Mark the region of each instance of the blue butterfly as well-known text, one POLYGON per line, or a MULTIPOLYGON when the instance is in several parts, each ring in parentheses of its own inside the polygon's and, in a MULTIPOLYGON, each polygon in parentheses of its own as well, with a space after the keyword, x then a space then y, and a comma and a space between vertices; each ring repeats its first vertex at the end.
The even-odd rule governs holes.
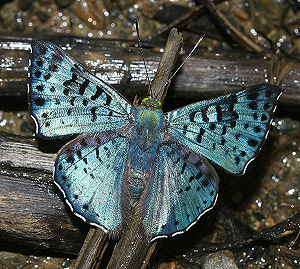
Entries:
POLYGON ((55 183, 65 196, 67 203, 75 214, 89 223, 99 227, 111 236, 117 236, 123 228, 130 211, 138 204, 142 225, 149 241, 182 233, 191 227, 201 216, 215 205, 218 194, 218 175, 207 159, 220 166, 232 174, 244 174, 247 166, 257 155, 266 139, 277 101, 281 93, 278 87, 271 85, 256 85, 239 92, 212 99, 199 102, 163 114, 161 101, 154 98, 150 91, 150 96, 142 100, 139 106, 134 107, 108 84, 96 77, 92 73, 54 44, 40 41, 33 44, 30 82, 28 95, 30 110, 36 123, 37 133, 45 139, 77 134, 79 135, 67 144, 59 151, 55 164, 55 183))

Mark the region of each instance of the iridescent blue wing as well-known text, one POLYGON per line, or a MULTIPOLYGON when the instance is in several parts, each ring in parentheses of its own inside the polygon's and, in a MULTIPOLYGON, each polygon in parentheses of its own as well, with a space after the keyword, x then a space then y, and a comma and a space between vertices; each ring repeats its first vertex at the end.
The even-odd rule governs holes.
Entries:
POLYGON ((98 133, 81 135, 68 143, 59 151, 55 165, 55 183, 63 193, 69 206, 76 215, 88 222, 101 228, 106 232, 115 233, 119 231, 122 220, 122 199, 123 195, 122 188, 123 180, 127 162, 130 140, 116 131, 105 131, 98 133))
POLYGON ((37 41, 33 46, 31 69, 31 73, 28 98, 31 112, 37 124, 37 133, 45 137, 53 137, 74 134, 96 132, 120 128, 128 124, 129 115, 133 107, 119 94, 110 86, 95 76, 79 63, 61 49, 55 45, 47 42, 37 41))
POLYGON ((245 89, 245 90, 209 100, 202 101, 164 114, 168 120, 167 132, 172 138, 209 159, 231 173, 236 174, 243 174, 249 162, 253 160, 261 148, 267 135, 276 105, 278 99, 281 93, 278 87, 270 85, 257 85, 245 89))
POLYGON ((217 199, 218 183, 218 176, 214 169, 205 158, 189 149, 169 139, 159 147, 157 156, 154 163, 153 170, 147 191, 143 194, 144 204, 143 210, 144 213, 143 224, 146 234, 150 237, 152 241, 158 238, 172 236, 182 233, 188 229, 206 212, 213 207, 217 199))

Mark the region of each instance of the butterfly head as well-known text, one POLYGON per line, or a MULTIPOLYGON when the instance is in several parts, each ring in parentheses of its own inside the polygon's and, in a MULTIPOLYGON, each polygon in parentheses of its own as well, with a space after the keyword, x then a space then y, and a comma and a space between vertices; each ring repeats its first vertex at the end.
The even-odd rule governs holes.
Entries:
POLYGON ((162 106, 162 102, 158 100, 153 99, 148 97, 147 97, 143 99, 142 98, 141 105, 141 106, 146 108, 149 109, 156 110, 160 110, 162 106))

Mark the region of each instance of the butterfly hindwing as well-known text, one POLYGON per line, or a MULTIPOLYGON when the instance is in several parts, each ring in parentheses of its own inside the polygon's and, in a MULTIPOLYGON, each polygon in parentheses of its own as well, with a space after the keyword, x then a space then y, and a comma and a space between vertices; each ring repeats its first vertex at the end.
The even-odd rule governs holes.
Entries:
POLYGON ((128 123, 129 115, 133 107, 119 94, 110 86, 95 76, 83 66, 54 44, 42 41, 38 41, 33 44, 32 49, 31 75, 30 79, 28 96, 31 112, 35 119, 37 124, 37 132, 44 137, 53 137, 73 134, 97 132, 120 128, 128 123))
POLYGON ((79 136, 67 144, 59 151, 55 165, 55 183, 63 192, 67 202, 75 213, 80 217, 87 221, 100 227, 105 231, 116 231, 122 221, 122 186, 127 161, 129 146, 129 139, 116 131, 106 131, 93 134, 84 134, 79 136))
POLYGON ((147 190, 144 194, 144 213, 143 224, 146 232, 152 240, 162 237, 172 236, 183 232, 193 225, 202 215, 214 206, 217 197, 218 183, 218 177, 215 171, 206 159, 185 147, 169 139, 160 146, 154 163, 152 175, 147 190))
POLYGON ((167 132, 172 138, 200 154, 211 160, 229 172, 235 174, 243 174, 248 164, 257 154, 261 148, 267 135, 276 105, 278 99, 281 93, 278 87, 271 85, 258 85, 247 88, 241 92, 229 94, 224 96, 209 100, 202 101, 164 114, 168 120, 168 125, 167 132))

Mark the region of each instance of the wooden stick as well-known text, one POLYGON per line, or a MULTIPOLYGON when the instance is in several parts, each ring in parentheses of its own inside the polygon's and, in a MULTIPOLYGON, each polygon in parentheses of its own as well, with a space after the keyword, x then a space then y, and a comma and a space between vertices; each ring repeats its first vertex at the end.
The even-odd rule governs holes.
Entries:
POLYGON ((151 91, 150 95, 155 96, 158 100, 163 101, 166 95, 169 84, 166 84, 174 71, 173 70, 177 60, 179 54, 179 50, 181 49, 183 41, 181 32, 179 35, 174 27, 170 32, 165 49, 163 54, 154 79, 151 85, 151 91))
POLYGON ((82 269, 95 268, 97 265, 97 261, 102 259, 108 245, 108 240, 107 236, 101 229, 97 228, 91 227, 82 247, 78 256, 74 269, 82 269))

